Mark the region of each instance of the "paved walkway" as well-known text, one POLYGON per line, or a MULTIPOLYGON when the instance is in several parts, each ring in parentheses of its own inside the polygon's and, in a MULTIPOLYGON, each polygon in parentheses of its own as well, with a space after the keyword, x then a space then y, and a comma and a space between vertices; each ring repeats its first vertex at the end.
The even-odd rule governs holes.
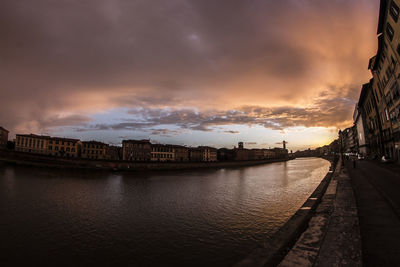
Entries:
POLYGON ((350 175, 356 199, 358 210, 362 243, 362 258, 365 266, 400 266, 400 176, 400 172, 398 166, 392 165, 387 166, 368 161, 358 161, 355 168, 348 161, 346 165, 350 175))
POLYGON ((350 179, 345 168, 341 168, 341 161, 339 161, 335 173, 321 202, 316 211, 315 216, 310 220, 308 228, 302 235, 280 264, 280 266, 361 266, 361 243, 356 204, 350 179))

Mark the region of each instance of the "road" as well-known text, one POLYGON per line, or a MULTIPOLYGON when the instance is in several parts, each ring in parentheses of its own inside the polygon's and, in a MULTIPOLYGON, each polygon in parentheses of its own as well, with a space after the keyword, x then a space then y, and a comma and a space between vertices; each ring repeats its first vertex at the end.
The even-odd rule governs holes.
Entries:
POLYGON ((362 244, 363 266, 400 266, 400 168, 396 166, 387 166, 370 161, 358 161, 354 169, 352 162, 347 161, 346 164, 352 183, 355 195, 358 211, 362 244))

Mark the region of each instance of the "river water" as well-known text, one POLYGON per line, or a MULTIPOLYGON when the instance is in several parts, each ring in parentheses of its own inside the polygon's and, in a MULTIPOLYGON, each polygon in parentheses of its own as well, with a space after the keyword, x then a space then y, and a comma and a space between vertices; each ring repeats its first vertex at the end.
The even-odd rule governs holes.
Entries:
POLYGON ((317 158, 303 158, 285 162, 230 169, 124 173, 98 172, 77 170, 71 171, 4 165, 0 165, 0 260, 2 266, 15 265, 91 266, 96 265, 121 266, 231 266, 269 238, 290 218, 316 188, 329 169, 329 161, 317 158))

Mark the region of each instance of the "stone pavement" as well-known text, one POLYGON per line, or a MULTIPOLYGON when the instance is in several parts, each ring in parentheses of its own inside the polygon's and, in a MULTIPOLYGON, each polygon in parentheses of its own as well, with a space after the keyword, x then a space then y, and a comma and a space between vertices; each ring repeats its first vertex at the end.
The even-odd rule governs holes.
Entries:
POLYGON ((299 239, 279 265, 280 266, 361 266, 362 264, 360 231, 356 204, 351 181, 346 169, 341 166, 341 160, 339 160, 335 173, 322 200, 310 221, 307 230, 301 235, 299 239))
POLYGON ((400 192, 400 171, 399 166, 393 165, 385 165, 370 161, 359 161, 355 169, 349 162, 346 164, 351 178, 356 199, 359 217, 362 242, 362 258, 364 266, 400 266, 400 192))

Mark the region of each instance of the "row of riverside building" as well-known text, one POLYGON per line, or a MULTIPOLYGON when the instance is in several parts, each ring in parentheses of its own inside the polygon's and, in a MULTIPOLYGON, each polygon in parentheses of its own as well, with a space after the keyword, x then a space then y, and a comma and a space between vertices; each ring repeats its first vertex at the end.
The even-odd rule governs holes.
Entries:
POLYGON ((353 115, 354 125, 344 130, 339 132, 339 139, 344 152, 350 152, 359 153, 365 156, 376 157, 380 157, 384 156, 398 162, 400 161, 400 68, 399 64, 400 56, 400 23, 399 19, 400 7, 400 0, 381 0, 380 7, 377 33, 378 45, 377 53, 369 61, 368 67, 372 74, 372 78, 369 82, 362 85, 360 96, 353 115))
MULTIPOLYGON (((59 157, 104 160, 118 160, 142 162, 148 162, 152 161, 163 162, 196 162, 233 161, 274 159, 288 158, 288 152, 285 147, 269 149, 244 149, 243 142, 239 142, 239 147, 232 149, 223 148, 218 149, 208 146, 188 147, 179 145, 165 144, 154 144, 147 140, 122 140, 122 147, 109 145, 98 141, 83 141, 76 139, 46 136, 47 135, 25 134, 17 134, 14 147, 15 151, 59 157)), ((5 148, 8 140, 8 131, 0 126, 0 148, 5 148)))

